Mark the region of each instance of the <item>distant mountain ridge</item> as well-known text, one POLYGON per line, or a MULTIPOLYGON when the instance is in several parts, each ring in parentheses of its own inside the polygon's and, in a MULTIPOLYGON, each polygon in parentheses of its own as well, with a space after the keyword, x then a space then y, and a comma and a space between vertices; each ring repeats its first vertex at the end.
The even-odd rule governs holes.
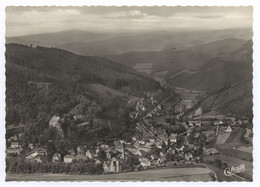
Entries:
POLYGON ((213 95, 202 102, 202 107, 204 112, 209 111, 213 109, 226 114, 231 113, 240 116, 252 116, 252 70, 252 52, 253 54, 252 45, 253 45, 252 40, 248 40, 248 41, 235 38, 228 38, 219 40, 204 44, 201 44, 184 49, 179 50, 175 48, 170 48, 159 51, 141 52, 130 52, 118 55, 110 55, 105 57, 117 62, 125 64, 132 67, 136 67, 143 66, 140 64, 152 63, 151 73, 155 79, 172 88, 179 87, 196 90, 202 90, 210 93, 214 92, 213 95))
POLYGON ((180 49, 210 42, 211 41, 220 40, 226 38, 238 38, 247 40, 252 37, 252 30, 245 28, 236 28, 238 29, 233 29, 201 31, 187 31, 183 32, 175 31, 170 32, 166 31, 160 31, 133 33, 97 33, 77 30, 65 31, 54 33, 50 33, 34 35, 13 37, 7 37, 6 39, 7 43, 29 44, 49 47, 53 47, 67 50, 79 55, 96 56, 112 55, 124 53, 132 51, 156 51, 171 47, 173 46, 180 49))
POLYGON ((158 72, 166 72, 164 75, 164 79, 173 86, 181 87, 181 86, 193 89, 213 89, 213 87, 221 87, 226 81, 227 85, 231 80, 231 83, 242 80, 248 80, 251 78, 252 66, 252 40, 246 41, 241 39, 231 38, 220 40, 187 48, 180 50, 173 48, 165 49, 160 51, 140 52, 131 52, 118 55, 105 56, 109 59, 133 67, 137 64, 146 63, 152 63, 152 74, 156 74, 158 72), (214 84, 210 83, 214 80, 220 82, 218 83, 214 84), (231 78, 236 75, 237 73, 237 77, 231 78))

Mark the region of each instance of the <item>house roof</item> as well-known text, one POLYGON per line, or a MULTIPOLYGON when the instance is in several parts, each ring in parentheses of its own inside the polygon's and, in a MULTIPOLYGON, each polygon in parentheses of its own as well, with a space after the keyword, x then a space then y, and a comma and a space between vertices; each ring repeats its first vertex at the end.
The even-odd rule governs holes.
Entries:
POLYGON ((58 116, 54 115, 50 120, 49 122, 59 122, 57 121, 61 118, 58 116))
POLYGON ((132 152, 134 154, 138 153, 139 151, 141 153, 138 149, 134 149, 129 152, 132 152))
POLYGON ((81 123, 77 125, 78 127, 82 126, 86 126, 90 124, 89 122, 83 122, 85 123, 81 123))
POLYGON ((54 153, 53 157, 58 157, 60 160, 60 157, 61 155, 57 153, 54 153))
POLYGON ((219 153, 217 152, 219 151, 214 148, 213 148, 206 149, 206 152, 217 153, 219 153))
POLYGON ((177 133, 171 133, 171 136, 170 134, 169 139, 176 139, 177 137, 177 133))
POLYGON ((91 154, 95 154, 95 150, 93 149, 89 149, 85 152, 87 153, 88 152, 91 154))
POLYGON ((141 157, 140 162, 144 164, 148 164, 148 166, 151 162, 146 158, 142 158, 141 157))
POLYGON ((74 156, 72 155, 65 155, 64 158, 74 158, 74 156))
POLYGON ((152 147, 153 143, 148 142, 143 146, 148 148, 152 147))
POLYGON ((33 153, 26 157, 26 159, 31 159, 36 157, 37 155, 38 157, 38 153, 36 152, 34 153, 33 153))
POLYGON ((142 155, 147 153, 145 152, 147 151, 142 150, 139 150, 142 155))
POLYGON ((134 146, 139 147, 140 145, 140 143, 139 142, 135 142, 134 145, 134 146))

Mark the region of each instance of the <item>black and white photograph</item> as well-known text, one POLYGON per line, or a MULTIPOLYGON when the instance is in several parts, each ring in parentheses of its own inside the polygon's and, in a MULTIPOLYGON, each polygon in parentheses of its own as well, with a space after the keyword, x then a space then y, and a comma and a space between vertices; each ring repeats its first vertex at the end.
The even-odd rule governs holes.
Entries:
POLYGON ((253 182, 253 142, 254 137, 253 107, 253 6, 109 6, 5 6, 5 136, 5 181, 137 181, 232 182, 236 181, 253 182))

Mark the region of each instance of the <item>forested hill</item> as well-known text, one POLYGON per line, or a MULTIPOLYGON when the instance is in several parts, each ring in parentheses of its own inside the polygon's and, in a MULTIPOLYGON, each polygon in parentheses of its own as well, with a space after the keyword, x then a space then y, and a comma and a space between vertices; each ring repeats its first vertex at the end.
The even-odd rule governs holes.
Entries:
MULTIPOLYGON (((38 47, 34 48, 18 44, 8 44, 6 47, 6 120, 7 124, 11 124, 45 121, 44 124, 56 113, 64 114, 69 112, 81 102, 81 114, 86 115, 91 115, 88 111, 90 107, 97 107, 97 109, 103 116, 98 117, 105 119, 119 118, 123 115, 122 110, 123 105, 119 97, 115 98, 107 98, 108 101, 105 101, 96 94, 90 91, 88 84, 100 84, 110 88, 121 91, 126 87, 132 91, 151 91, 156 90, 160 87, 159 83, 151 79, 140 74, 133 69, 111 61, 96 57, 79 56, 69 52, 57 49, 51 48, 38 47), (111 110, 106 110, 108 114, 104 111, 100 112, 107 107, 111 110), (82 103, 82 95, 86 99, 82 103), (114 112, 112 116, 111 112, 114 112)), ((103 92, 108 92, 104 88, 103 92)))
MULTIPOLYGON (((42 74, 42 78, 46 78, 46 75, 55 77, 61 80, 68 80, 83 84, 92 82, 97 83, 110 87, 114 89, 119 89, 122 87, 129 86, 133 90, 144 91, 153 90, 159 88, 159 83, 137 72, 133 69, 121 64, 97 57, 80 56, 69 52, 58 49, 52 48, 38 47, 34 48, 18 44, 7 44, 6 47, 6 58, 7 64, 11 64, 18 65, 27 69, 35 71, 35 73, 42 74)), ((34 78, 32 73, 27 76, 34 78)), ((34 81, 45 81, 43 80, 31 80, 34 81)))

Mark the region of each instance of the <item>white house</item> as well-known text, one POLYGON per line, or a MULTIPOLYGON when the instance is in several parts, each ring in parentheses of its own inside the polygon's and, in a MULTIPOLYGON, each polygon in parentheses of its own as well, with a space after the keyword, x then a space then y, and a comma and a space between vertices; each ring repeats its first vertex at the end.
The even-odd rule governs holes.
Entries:
POLYGON ((64 163, 72 163, 74 159, 74 156, 72 155, 67 155, 65 156, 64 157, 64 163))
POLYGON ((49 124, 49 126, 52 127, 57 127, 58 123, 58 122, 60 119, 60 117, 56 115, 55 115, 50 119, 49 124))
POLYGON ((90 159, 93 159, 95 154, 95 151, 93 150, 87 150, 85 154, 86 157, 90 159))
POLYGON ((139 160, 141 165, 144 167, 148 167, 151 166, 151 162, 146 158, 140 158, 139 160))
POLYGON ((170 137, 169 135, 170 142, 176 143, 177 141, 177 133, 171 133, 170 137))
POLYGON ((52 162, 60 162, 61 160, 61 155, 57 153, 55 153, 52 158, 52 162))
POLYGON ((226 133, 231 132, 232 132, 232 128, 229 126, 228 125, 227 129, 224 130, 224 132, 228 132, 226 133))
POLYGON ((100 160, 96 160, 95 163, 96 164, 101 164, 101 161, 100 160))
POLYGON ((13 148, 14 149, 19 147, 19 142, 11 142, 10 148, 13 148))
POLYGON ((202 109, 199 107, 194 113, 194 117, 199 116, 200 116, 204 113, 202 113, 202 109))

